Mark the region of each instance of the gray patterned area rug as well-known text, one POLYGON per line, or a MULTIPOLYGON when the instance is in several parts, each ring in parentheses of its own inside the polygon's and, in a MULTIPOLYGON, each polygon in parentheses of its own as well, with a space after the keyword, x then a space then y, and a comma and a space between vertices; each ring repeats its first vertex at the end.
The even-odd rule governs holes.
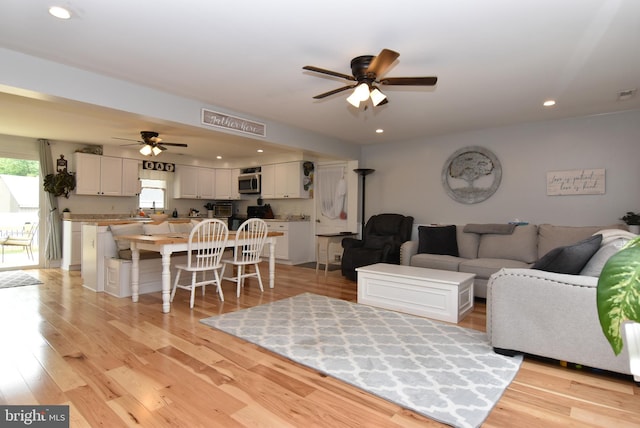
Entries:
POLYGON ((24 286, 30 285, 34 285, 43 284, 40 280, 22 271, 5 271, 0 273, 0 288, 8 288, 24 286))
POLYGON ((521 366, 522 356, 506 357, 493 353, 485 333, 427 319, 317 295, 306 293, 298 296, 251 308, 204 319, 200 322, 253 343, 428 417, 456 427, 476 427, 481 425, 513 379, 521 366))

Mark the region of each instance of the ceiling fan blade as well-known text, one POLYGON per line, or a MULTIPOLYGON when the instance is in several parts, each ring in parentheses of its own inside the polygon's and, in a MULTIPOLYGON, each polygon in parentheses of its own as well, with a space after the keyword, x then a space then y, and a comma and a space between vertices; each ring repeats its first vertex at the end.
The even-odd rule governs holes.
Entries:
POLYGON ((349 85, 336 89, 317 95, 312 98, 316 99, 321 99, 341 92, 350 89, 351 89, 358 85, 349 85))
POLYGON ((156 144, 155 147, 156 147, 163 151, 167 150, 166 146, 165 148, 164 145, 165 144, 167 143, 162 143, 160 144, 156 144))
POLYGON ((387 49, 383 49, 378 56, 374 57, 369 66, 366 73, 373 73, 377 76, 383 75, 395 60, 399 57, 400 53, 387 49))
POLYGON ((354 81, 356 80, 353 76, 333 71, 320 68, 313 66, 304 66, 303 69, 306 70, 316 72, 333 76, 342 78, 348 80, 354 81))
POLYGON ((188 147, 188 145, 183 143, 176 143, 164 142, 160 142, 162 143, 157 143, 158 146, 162 145, 169 146, 184 147, 188 147))
POLYGON ((390 78, 384 78, 379 80, 379 83, 385 85, 394 85, 417 86, 433 86, 437 83, 438 77, 392 77, 390 78))
POLYGON ((127 141, 131 141, 139 143, 143 143, 142 141, 133 139, 125 138, 116 137, 112 137, 110 138, 115 139, 127 141))

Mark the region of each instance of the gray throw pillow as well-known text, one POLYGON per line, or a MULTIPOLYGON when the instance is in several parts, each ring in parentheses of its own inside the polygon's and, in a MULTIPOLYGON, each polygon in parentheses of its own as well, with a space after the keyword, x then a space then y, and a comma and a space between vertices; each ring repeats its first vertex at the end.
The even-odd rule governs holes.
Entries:
POLYGON ((535 269, 564 274, 579 274, 580 272, 590 259, 599 249, 602 239, 602 235, 598 234, 572 245, 555 248, 547 253, 531 267, 535 269))
POLYGON ((433 254, 457 256, 459 255, 456 235, 456 225, 449 225, 447 226, 419 226, 418 229, 419 240, 418 247, 418 253, 422 253, 433 254))

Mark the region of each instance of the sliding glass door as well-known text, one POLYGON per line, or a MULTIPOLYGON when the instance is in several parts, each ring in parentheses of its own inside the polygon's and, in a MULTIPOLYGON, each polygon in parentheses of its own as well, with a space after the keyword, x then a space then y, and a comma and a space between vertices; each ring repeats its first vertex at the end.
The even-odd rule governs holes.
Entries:
POLYGON ((0 157, 0 270, 8 270, 31 267, 40 267, 41 263, 40 250, 40 235, 46 229, 41 227, 40 212, 41 190, 40 168, 38 160, 0 157))

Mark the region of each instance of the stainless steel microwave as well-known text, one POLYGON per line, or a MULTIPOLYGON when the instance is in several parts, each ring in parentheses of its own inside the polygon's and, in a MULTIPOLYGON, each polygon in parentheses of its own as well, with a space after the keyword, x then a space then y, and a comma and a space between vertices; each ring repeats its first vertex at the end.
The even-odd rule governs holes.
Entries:
POLYGON ((252 173, 248 174, 240 174, 238 177, 238 187, 239 193, 244 194, 259 194, 261 190, 261 177, 259 173, 252 173))

